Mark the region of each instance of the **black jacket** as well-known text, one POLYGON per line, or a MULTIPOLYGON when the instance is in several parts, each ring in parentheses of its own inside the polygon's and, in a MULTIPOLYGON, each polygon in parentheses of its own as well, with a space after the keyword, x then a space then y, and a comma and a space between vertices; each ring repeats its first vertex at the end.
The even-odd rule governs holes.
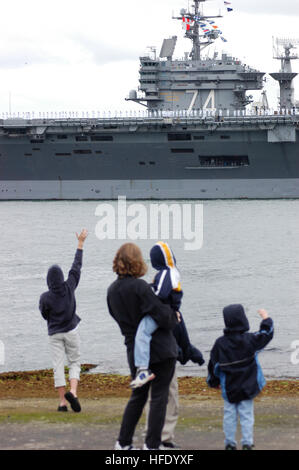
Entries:
POLYGON ((107 297, 108 310, 119 326, 122 334, 125 338, 125 344, 127 348, 128 359, 131 372, 134 376, 134 342, 136 333, 140 320, 146 315, 150 315, 156 322, 158 326, 157 330, 152 335, 150 355, 150 362, 155 363, 163 361, 170 358, 177 358, 178 353, 176 341, 173 335, 172 331, 177 323, 177 318, 175 313, 170 306, 163 304, 153 291, 149 284, 143 280, 128 276, 123 278, 119 278, 112 283, 108 290, 107 297))
POLYGON ((76 301, 74 292, 79 283, 82 264, 83 251, 79 249, 75 253, 75 258, 68 276, 68 280, 64 281, 64 276, 61 269, 57 264, 49 268, 47 276, 47 282, 49 290, 41 295, 39 305, 40 312, 48 324, 48 333, 50 336, 57 333, 64 333, 72 330, 78 325, 81 319, 79 317, 76 313, 76 301))
POLYGON ((212 388, 221 385, 223 398, 232 403, 237 403, 241 401, 254 398, 261 390, 264 386, 266 382, 257 358, 257 353, 267 345, 273 337, 273 322, 271 318, 262 321, 258 332, 254 333, 249 333, 249 324, 242 305, 237 304, 226 307, 223 311, 225 326, 224 335, 216 340, 211 352, 210 360, 208 366, 208 374, 207 382, 212 388))

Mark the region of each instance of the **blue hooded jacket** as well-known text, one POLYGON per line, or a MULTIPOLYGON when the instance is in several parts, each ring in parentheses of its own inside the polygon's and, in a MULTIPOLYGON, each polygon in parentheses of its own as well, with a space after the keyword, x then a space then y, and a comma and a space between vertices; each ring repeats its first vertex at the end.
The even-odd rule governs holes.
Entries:
POLYGON ((156 294, 160 299, 165 300, 170 304, 172 308, 178 311, 180 309, 183 293, 180 281, 180 275, 176 265, 176 260, 174 255, 167 243, 159 242, 153 246, 150 252, 150 256, 152 267, 158 271, 155 277, 152 286, 156 294))
MULTIPOLYGON (((177 268, 175 256, 168 244, 164 242, 159 242, 153 246, 150 252, 150 256, 152 267, 158 271, 154 279, 152 286, 156 294, 163 302, 168 304, 176 311, 180 311, 181 302, 183 295, 180 279, 180 274, 177 268)), ((201 352, 191 344, 186 326, 182 314, 181 315, 181 321, 175 327, 173 332, 179 347, 179 354, 178 359, 182 364, 186 364, 189 360, 200 365, 204 364, 204 360, 201 352)))
POLYGON ((249 333, 249 324, 243 306, 239 304, 226 306, 223 310, 224 322, 225 324, 224 335, 217 339, 211 351, 210 360, 208 366, 208 374, 207 382, 209 386, 214 387, 221 385, 222 393, 223 398, 232 403, 237 403, 241 401, 254 398, 262 389, 266 383, 256 354, 261 351, 272 339, 274 334, 272 318, 267 318, 261 322, 259 331, 255 333, 249 333))

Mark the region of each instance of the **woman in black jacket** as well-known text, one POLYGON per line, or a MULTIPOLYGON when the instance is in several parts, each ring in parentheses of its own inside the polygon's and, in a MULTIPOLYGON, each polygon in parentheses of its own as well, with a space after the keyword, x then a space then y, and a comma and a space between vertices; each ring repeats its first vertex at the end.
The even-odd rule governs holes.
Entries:
MULTIPOLYGON (((146 315, 150 315, 156 321, 158 328, 153 335, 151 343, 151 356, 150 367, 155 377, 151 384, 151 399, 147 433, 145 441, 144 449, 159 449, 166 411, 169 387, 174 372, 176 360, 178 354, 176 342, 172 332, 178 321, 176 313, 167 305, 162 303, 152 290, 149 284, 140 278, 146 273, 147 269, 140 250, 135 244, 126 243, 118 250, 113 263, 113 271, 119 276, 108 289, 107 300, 109 312, 119 325, 122 334, 125 338, 125 344, 127 348, 127 356, 132 378, 135 377, 136 369, 134 363, 134 340, 140 320, 146 315)), ((132 444, 134 432, 148 398, 150 383, 148 382, 143 386, 133 390, 123 416, 119 437, 115 446, 115 450, 130 450, 134 448, 132 444)))

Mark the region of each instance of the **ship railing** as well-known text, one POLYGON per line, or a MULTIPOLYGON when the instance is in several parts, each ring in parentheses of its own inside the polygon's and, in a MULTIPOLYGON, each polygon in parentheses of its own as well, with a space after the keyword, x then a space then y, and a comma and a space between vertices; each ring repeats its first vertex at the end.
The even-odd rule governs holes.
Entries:
POLYGON ((299 108, 295 107, 288 109, 270 109, 256 107, 249 109, 226 110, 220 109, 202 109, 182 110, 145 110, 117 111, 113 112, 109 111, 85 111, 77 112, 73 111, 49 112, 18 112, 16 113, 0 112, 0 120, 4 121, 7 120, 14 121, 25 120, 29 121, 33 120, 54 121, 79 121, 100 120, 122 122, 129 120, 145 120, 143 119, 153 120, 179 118, 191 119, 195 118, 212 120, 220 122, 227 119, 235 118, 239 119, 255 118, 253 119, 273 117, 277 118, 282 117, 295 117, 299 118, 299 108))

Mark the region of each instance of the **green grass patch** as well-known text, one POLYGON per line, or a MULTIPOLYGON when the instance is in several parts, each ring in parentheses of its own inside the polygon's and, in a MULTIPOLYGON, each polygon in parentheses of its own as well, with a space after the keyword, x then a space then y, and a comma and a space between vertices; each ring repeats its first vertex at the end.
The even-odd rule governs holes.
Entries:
POLYGON ((26 424, 36 422, 50 424, 68 424, 73 423, 85 425, 90 424, 109 424, 120 423, 122 416, 120 415, 104 415, 99 413, 99 415, 84 413, 75 413, 71 411, 65 412, 24 412, 23 411, 10 413, 0 415, 0 424, 11 423, 17 423, 26 424))

